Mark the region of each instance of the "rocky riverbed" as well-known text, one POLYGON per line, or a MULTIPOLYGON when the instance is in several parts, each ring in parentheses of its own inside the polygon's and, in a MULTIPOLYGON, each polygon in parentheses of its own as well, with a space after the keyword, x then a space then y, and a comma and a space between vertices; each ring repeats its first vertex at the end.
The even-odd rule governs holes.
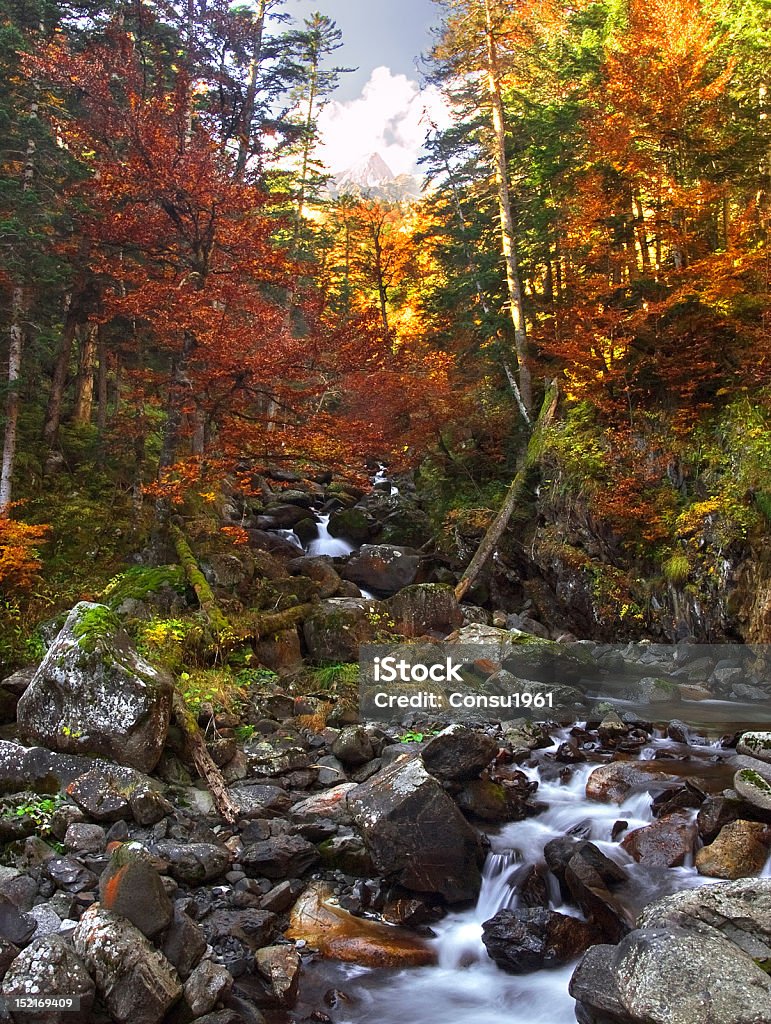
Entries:
POLYGON ((0 683, 0 843, 0 966, 4 1019, 132 1024, 253 1024, 304 1020, 388 1024, 409 1016, 463 1022, 622 1024, 760 1024, 771 1019, 768 850, 771 846, 771 736, 762 730, 767 680, 760 651, 737 661, 682 648, 677 658, 644 644, 605 650, 552 641, 534 620, 456 603, 448 580, 414 547, 422 520, 381 515, 399 496, 382 490, 372 501, 354 495, 321 513, 301 488, 242 523, 250 544, 240 556, 211 551, 201 565, 226 608, 257 594, 310 600, 305 620, 255 643, 255 655, 271 672, 255 678, 237 715, 203 702, 197 720, 237 813, 232 824, 220 817, 172 719, 174 675, 141 651, 123 626, 165 603, 166 612, 194 599, 156 573, 158 588, 103 604, 81 603, 49 634, 46 658, 0 683), (516 682, 544 688, 543 664, 575 715, 543 724, 514 717, 454 723, 445 715, 411 714, 402 721, 360 721, 355 691, 335 684, 316 692, 301 684, 303 666, 354 662, 360 644, 386 639, 481 647, 475 664, 489 693, 516 682), (339 528, 349 539, 335 557, 297 547, 297 534, 318 545, 339 528), (18 1009, 14 999, 73 997, 80 1008, 18 1009))

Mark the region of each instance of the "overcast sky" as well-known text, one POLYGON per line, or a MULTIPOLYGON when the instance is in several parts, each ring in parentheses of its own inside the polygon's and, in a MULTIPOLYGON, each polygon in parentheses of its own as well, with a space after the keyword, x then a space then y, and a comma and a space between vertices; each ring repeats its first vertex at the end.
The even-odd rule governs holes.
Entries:
POLYGON ((343 33, 343 47, 335 53, 334 64, 356 67, 356 71, 342 76, 340 87, 322 115, 320 123, 324 144, 321 156, 332 171, 338 172, 375 152, 380 153, 395 174, 414 171, 426 132, 428 119, 446 125, 445 105, 433 88, 422 90, 415 60, 431 46, 430 26, 436 24, 438 11, 431 0, 286 0, 283 10, 301 23, 303 18, 316 10, 332 18, 343 33))

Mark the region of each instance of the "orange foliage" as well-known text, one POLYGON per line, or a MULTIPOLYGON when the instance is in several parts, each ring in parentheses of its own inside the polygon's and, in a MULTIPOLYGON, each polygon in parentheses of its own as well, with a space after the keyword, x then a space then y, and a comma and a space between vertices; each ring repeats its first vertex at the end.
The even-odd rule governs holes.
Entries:
POLYGON ((18 594, 30 590, 37 578, 41 563, 37 548, 46 538, 50 528, 45 525, 30 525, 10 518, 6 515, 0 516, 0 587, 8 594, 18 594))

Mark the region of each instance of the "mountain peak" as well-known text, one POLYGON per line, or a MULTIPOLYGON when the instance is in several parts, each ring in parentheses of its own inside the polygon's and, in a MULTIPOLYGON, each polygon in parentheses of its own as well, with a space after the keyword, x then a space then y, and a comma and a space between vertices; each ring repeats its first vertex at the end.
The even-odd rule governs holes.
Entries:
POLYGON ((336 185, 338 191, 343 191, 346 185, 354 185, 360 188, 368 188, 396 180, 395 176, 379 153, 374 153, 361 159, 337 176, 336 185))

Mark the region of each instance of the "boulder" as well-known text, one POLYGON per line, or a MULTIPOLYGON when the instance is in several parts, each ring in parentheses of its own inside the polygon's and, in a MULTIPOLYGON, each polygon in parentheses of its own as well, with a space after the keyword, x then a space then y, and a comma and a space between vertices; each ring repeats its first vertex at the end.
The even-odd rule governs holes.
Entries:
POLYGON ((290 1008, 294 1006, 297 1000, 300 979, 301 965, 300 956, 292 946, 284 945, 267 946, 257 951, 256 964, 258 972, 269 984, 274 1001, 280 1006, 290 1008))
POLYGON ((148 854, 140 848, 135 848, 130 844, 123 844, 114 851, 108 864, 99 879, 99 898, 103 908, 126 918, 146 936, 151 938, 169 926, 173 916, 173 906, 167 894, 160 876, 148 854))
POLYGON ((543 908, 524 908, 513 910, 501 910, 494 917, 483 924, 482 940, 491 959, 501 968, 511 973, 522 974, 545 968, 561 966, 575 959, 601 938, 595 927, 576 918, 543 908))
POLYGON ((771 961, 771 878, 744 878, 739 880, 685 890, 662 898, 648 905, 637 919, 637 928, 656 928, 673 927, 687 930, 697 934, 727 939, 754 959, 764 964, 771 961))
POLYGON ((480 774, 492 761, 498 750, 498 742, 484 733, 459 724, 453 724, 431 739, 421 751, 421 757, 426 770, 436 778, 442 781, 463 781, 478 778, 480 774))
POLYGON ((209 960, 203 960, 192 972, 184 984, 184 1002, 188 1006, 193 1017, 200 1017, 210 1012, 229 992, 233 984, 233 977, 224 967, 209 960))
POLYGON ((515 782, 500 782, 487 778, 466 781, 454 796, 456 802, 463 812, 487 822, 500 823, 523 819, 526 814, 527 788, 524 792, 515 782))
POLYGON ((353 782, 345 782, 331 788, 322 793, 313 794, 293 805, 291 812, 291 819, 296 822, 313 822, 319 819, 328 819, 339 824, 349 823, 352 819, 347 800, 348 795, 359 787, 353 782))
POLYGON ((431 776, 420 759, 407 757, 399 759, 348 794, 348 805, 361 831, 377 871, 410 891, 441 894, 450 903, 476 898, 481 882, 480 869, 484 858, 480 838, 436 779, 431 776))
POLYGON ((599 859, 594 855, 595 847, 590 843, 580 845, 565 866, 564 875, 565 886, 589 921, 593 923, 605 939, 616 943, 629 931, 632 923, 628 912, 610 891, 609 886, 623 874, 617 866, 613 865, 613 874, 606 866, 607 859, 598 849, 599 859))
POLYGON ((641 766, 651 762, 614 761, 600 766, 592 771, 586 783, 586 798, 596 801, 622 803, 630 794, 654 788, 662 789, 677 780, 659 770, 656 764, 650 771, 641 766))
POLYGON ((297 942, 303 941, 326 957, 368 967, 391 968, 428 965, 435 962, 435 952, 415 934, 397 927, 353 916, 341 908, 334 899, 332 887, 327 882, 313 881, 293 907, 287 937, 297 942))
POLYGON ((359 645, 374 642, 379 623, 387 618, 384 607, 378 602, 362 598, 342 598, 322 600, 303 624, 303 633, 310 658, 315 662, 348 663, 359 661, 359 645))
POLYGON ((229 793, 239 812, 241 818, 273 818, 283 815, 289 808, 291 804, 291 798, 286 791, 278 786, 263 784, 248 785, 244 784, 230 788, 229 793))
POLYGON ((740 797, 753 807, 764 812, 771 812, 771 780, 752 768, 739 768, 734 777, 734 789, 740 797))
POLYGON ((588 951, 574 973, 570 983, 570 993, 577 1000, 576 1015, 581 1024, 738 1024, 760 1024, 771 1019, 771 980, 748 955, 724 939, 695 934, 672 928, 647 928, 631 932, 615 947, 597 945, 588 951))
POLYGON ((318 584, 319 588, 319 596, 323 599, 330 598, 337 593, 341 584, 341 579, 334 567, 331 558, 327 556, 306 556, 292 560, 287 563, 287 570, 294 575, 301 575, 306 576, 318 584))
POLYGON ((164 936, 161 951, 166 958, 175 968, 181 979, 186 979, 202 958, 207 949, 207 943, 201 927, 195 922, 179 907, 175 907, 172 921, 164 936))
POLYGON ((650 825, 634 830, 625 837, 621 846, 640 863, 652 867, 670 867, 681 866, 692 853, 697 833, 696 824, 686 815, 676 813, 667 815, 655 821, 650 825))
POLYGON ((123 917, 105 910, 96 902, 85 911, 73 935, 75 950, 84 961, 95 980, 97 989, 112 1019, 117 1024, 160 1024, 168 1011, 179 999, 182 993, 182 986, 175 970, 166 959, 133 924, 123 917))
POLYGON ((98 825, 79 822, 69 825, 64 836, 64 846, 69 851, 77 853, 100 853, 105 850, 106 842, 106 833, 104 828, 98 825))
POLYGON ((337 538, 342 537, 356 544, 364 543, 376 535, 380 528, 373 516, 366 511, 357 507, 346 509, 340 509, 332 512, 329 519, 328 530, 330 536, 337 538))
POLYGON ((249 873, 271 879, 280 879, 300 876, 319 861, 319 853, 315 846, 298 835, 281 835, 259 842, 247 845, 240 856, 240 862, 249 873))
POLYGON ((36 921, 28 914, 22 912, 5 894, 0 894, 0 939, 18 946, 25 945, 32 937, 37 927, 36 921))
POLYGON ((380 596, 389 596, 415 582, 420 560, 420 556, 415 549, 392 545, 372 545, 364 544, 358 553, 352 556, 342 570, 342 577, 380 596))
POLYGON ((162 841, 154 844, 153 851, 167 861, 169 866, 169 874, 178 881, 190 885, 200 885, 221 877, 228 870, 231 860, 231 854, 227 847, 218 844, 198 842, 179 843, 167 841, 162 841))
POLYGON ((738 754, 742 754, 754 757, 766 763, 771 763, 771 732, 759 731, 744 732, 738 741, 736 749, 738 754))
POLYGON ((354 767, 362 765, 372 760, 375 756, 370 736, 362 726, 350 726, 343 729, 332 745, 332 754, 345 764, 354 767))
POLYGON ((463 612, 455 597, 453 588, 447 584, 417 584, 401 590, 387 602, 389 612, 395 624, 394 628, 399 635, 409 638, 414 638, 427 634, 445 636, 463 625, 463 612))
POLYGON ((72 753, 100 754, 118 763, 149 773, 158 763, 166 738, 172 706, 173 683, 169 675, 151 665, 141 657, 115 616, 106 606, 82 602, 71 611, 61 631, 54 641, 18 704, 18 723, 22 735, 40 742, 54 750, 72 753))
POLYGON ((100 760, 88 762, 93 766, 68 785, 66 791, 78 807, 94 820, 108 822, 134 819, 143 824, 153 824, 172 809, 158 789, 158 783, 134 770, 100 760))
POLYGON ((699 874, 707 876, 733 880, 759 874, 768 859, 771 836, 768 826, 758 822, 739 819, 724 826, 713 842, 697 851, 695 862, 699 874))
POLYGON ((4 999, 33 996, 38 998, 55 997, 74 997, 79 1000, 78 1010, 70 1011, 52 1009, 40 1012, 19 1014, 17 1020, 33 1020, 38 1024, 86 1024, 90 1019, 95 993, 95 986, 82 959, 66 940, 56 935, 48 935, 35 939, 13 962, 3 978, 2 993, 4 999))

